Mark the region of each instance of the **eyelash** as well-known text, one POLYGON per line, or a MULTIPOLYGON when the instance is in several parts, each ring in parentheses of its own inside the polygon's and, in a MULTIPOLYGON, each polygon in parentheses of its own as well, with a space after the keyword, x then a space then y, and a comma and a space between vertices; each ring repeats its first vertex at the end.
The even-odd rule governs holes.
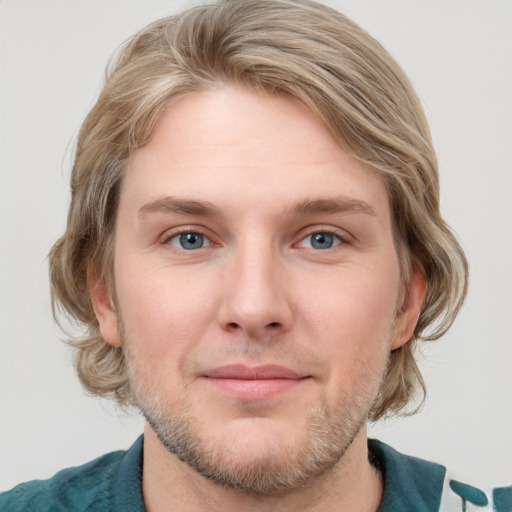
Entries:
MULTIPOLYGON (((212 242, 211 238, 199 230, 190 228, 184 227, 165 236, 161 243, 164 245, 173 245, 169 242, 175 238, 180 237, 178 236, 190 234, 198 235, 204 238, 204 240, 208 241, 208 246, 215 246, 216 244, 212 242)), ((187 250, 182 248, 181 250, 187 250)), ((205 247, 200 247, 203 248, 205 247)))
MULTIPOLYGON (((308 231, 308 233, 300 239, 299 243, 303 242, 307 239, 317 234, 323 234, 332 236, 336 238, 339 243, 327 249, 332 249, 339 246, 349 244, 347 237, 341 234, 338 230, 331 228, 325 228, 315 229, 311 231, 308 231)), ((319 249, 312 247, 313 250, 318 251, 328 250, 326 249, 319 249)))
MULTIPOLYGON (((294 246, 296 246, 302 243, 310 237, 317 234, 326 234, 335 237, 339 243, 326 249, 320 249, 312 247, 310 248, 320 252, 337 247, 350 244, 347 236, 341 234, 339 230, 327 227, 324 228, 319 228, 307 231, 294 246)), ((171 240, 182 235, 191 234, 199 235, 204 238, 204 240, 208 241, 208 245, 200 247, 197 250, 219 245, 212 241, 210 237, 198 229, 184 227, 165 236, 161 242, 162 245, 171 245, 171 240)), ((182 248, 180 249, 176 247, 178 250, 194 252, 194 249, 188 249, 182 248)))

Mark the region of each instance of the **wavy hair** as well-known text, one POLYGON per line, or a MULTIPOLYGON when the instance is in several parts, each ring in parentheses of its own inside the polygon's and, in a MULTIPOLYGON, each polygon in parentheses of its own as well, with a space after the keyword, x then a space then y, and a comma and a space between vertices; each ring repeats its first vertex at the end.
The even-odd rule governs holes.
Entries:
POLYGON ((344 150, 382 176, 388 191, 392 211, 394 238, 404 284, 408 285, 413 267, 421 269, 427 282, 423 308, 411 340, 390 354, 388 369, 369 419, 404 411, 418 388, 425 395, 425 386, 413 354, 416 340, 434 340, 443 334, 453 322, 467 292, 467 263, 462 249, 440 214, 438 169, 429 130, 420 102, 405 74, 385 49, 359 26, 335 10, 308 0, 221 0, 213 4, 194 8, 152 23, 126 42, 107 68, 105 85, 79 132, 71 180, 71 201, 66 230, 49 254, 53 307, 57 322, 63 312, 82 326, 82 335, 69 336, 68 342, 75 348, 77 374, 85 388, 94 395, 113 397, 121 405, 133 404, 123 349, 110 346, 101 336, 88 291, 88 272, 92 267, 112 291, 113 238, 118 201, 126 165, 133 151, 147 143, 162 112, 176 98, 223 82, 238 84, 252 89, 295 99, 316 114, 326 125, 344 150))

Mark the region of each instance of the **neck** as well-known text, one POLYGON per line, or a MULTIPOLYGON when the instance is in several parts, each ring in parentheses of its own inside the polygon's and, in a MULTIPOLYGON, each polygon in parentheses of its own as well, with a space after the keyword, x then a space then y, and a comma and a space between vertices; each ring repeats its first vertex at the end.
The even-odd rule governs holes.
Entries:
POLYGON ((150 426, 146 423, 144 434, 143 493, 146 512, 172 512, 176 511, 213 512, 221 511, 225 512, 266 511, 280 512, 333 511, 341 512, 346 511, 377 512, 383 493, 382 475, 369 463, 366 433, 366 427, 362 428, 339 462, 332 470, 317 478, 305 489, 295 490, 281 496, 256 496, 219 486, 196 472, 168 451, 162 444, 150 426))

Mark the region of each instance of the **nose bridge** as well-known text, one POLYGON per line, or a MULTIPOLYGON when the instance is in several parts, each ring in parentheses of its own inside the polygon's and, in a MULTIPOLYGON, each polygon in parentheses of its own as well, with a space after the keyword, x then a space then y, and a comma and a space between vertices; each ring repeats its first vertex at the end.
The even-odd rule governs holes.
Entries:
POLYGON ((254 237, 239 244, 233 252, 226 270, 226 283, 221 314, 221 321, 226 329, 239 328, 251 336, 256 336, 266 333, 270 330, 287 329, 291 321, 291 312, 286 289, 282 286, 283 280, 283 263, 274 249, 272 243, 267 239, 254 237))

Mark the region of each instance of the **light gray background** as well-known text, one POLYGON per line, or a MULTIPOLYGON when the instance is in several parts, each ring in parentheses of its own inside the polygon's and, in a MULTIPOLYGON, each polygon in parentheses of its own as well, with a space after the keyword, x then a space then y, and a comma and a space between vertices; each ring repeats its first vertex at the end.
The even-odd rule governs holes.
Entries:
MULTIPOLYGON (((482 486, 509 485, 512 481, 512 336, 510 330, 512 298, 512 186, 510 148, 512 144, 512 1, 506 0, 487 2, 472 0, 332 0, 327 3, 345 12, 384 44, 406 70, 415 85, 429 117, 440 161, 443 211, 464 245, 470 262, 472 278, 468 300, 451 332, 438 342, 426 345, 421 363, 430 393, 424 411, 414 418, 384 423, 372 428, 372 433, 403 451, 444 463, 466 480, 482 486)), ((97 95, 107 59, 118 44, 154 18, 179 10, 192 2, 153 0, 4 0, 0 2, 0 166, 0 490, 25 479, 48 477, 63 467, 83 463, 106 451, 128 447, 142 429, 142 419, 121 414, 107 402, 85 397, 73 373, 69 348, 59 342, 60 334, 51 321, 48 290, 46 254, 65 226, 72 142, 82 120, 97 95)))

